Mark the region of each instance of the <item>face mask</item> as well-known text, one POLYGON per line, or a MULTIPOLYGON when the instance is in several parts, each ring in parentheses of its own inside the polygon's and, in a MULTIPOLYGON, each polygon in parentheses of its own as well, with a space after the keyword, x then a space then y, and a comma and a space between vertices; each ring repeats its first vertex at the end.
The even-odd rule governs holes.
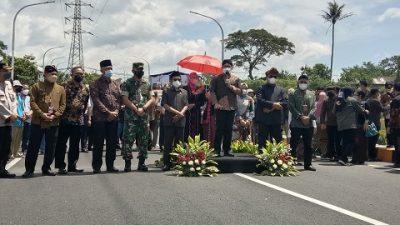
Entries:
POLYGON ((17 93, 18 93, 22 91, 22 87, 16 87, 16 89, 15 89, 17 93))
POLYGON ((113 74, 113 71, 111 70, 106 70, 108 71, 104 71, 106 72, 104 73, 106 77, 111 78, 113 74))
POLYGON ((26 90, 22 90, 22 94, 24 95, 28 95, 29 94, 29 90, 25 89, 26 90))
POLYGON ((54 76, 50 75, 52 76, 46 78, 46 80, 50 83, 55 83, 57 80, 57 76, 54 76))
POLYGON ((232 68, 228 67, 226 68, 224 68, 224 72, 225 74, 229 75, 232 70, 232 68))
POLYGON ((75 75, 74 78, 75 81, 79 83, 83 80, 83 77, 80 75, 75 75))
POLYGON ((306 90, 308 86, 308 84, 300 83, 299 86, 300 90, 306 90))
POLYGON ((173 81, 172 85, 176 88, 179 88, 181 86, 181 82, 179 81, 173 81))
POLYGON ((268 83, 271 84, 276 84, 276 78, 272 77, 273 78, 268 78, 268 83))
POLYGON ((139 71, 135 71, 134 74, 137 78, 141 79, 143 77, 144 73, 145 72, 141 70, 139 71))

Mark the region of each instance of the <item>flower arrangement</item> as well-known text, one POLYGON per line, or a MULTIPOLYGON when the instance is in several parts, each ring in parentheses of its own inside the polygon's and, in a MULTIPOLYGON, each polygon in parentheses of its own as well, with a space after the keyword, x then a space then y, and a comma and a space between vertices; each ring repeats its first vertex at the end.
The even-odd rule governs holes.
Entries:
POLYGON ((254 155, 258 155, 259 153, 258 149, 258 145, 253 143, 249 141, 236 140, 238 141, 234 141, 231 145, 232 152, 237 153, 248 153, 254 155))
POLYGON ((290 154, 290 149, 288 145, 284 142, 277 143, 274 139, 272 142, 268 141, 267 140, 266 147, 262 149, 262 154, 256 156, 259 160, 259 164, 256 166, 262 169, 261 175, 278 176, 296 176, 298 171, 296 168, 296 163, 294 159, 290 154))
POLYGON ((219 171, 217 167, 217 163, 210 158, 214 156, 213 150, 208 142, 200 140, 200 136, 195 136, 194 139, 190 137, 188 139, 188 143, 186 144, 182 143, 178 144, 173 153, 171 153, 175 166, 174 168, 178 176, 184 176, 193 177, 204 176, 215 177, 219 171))

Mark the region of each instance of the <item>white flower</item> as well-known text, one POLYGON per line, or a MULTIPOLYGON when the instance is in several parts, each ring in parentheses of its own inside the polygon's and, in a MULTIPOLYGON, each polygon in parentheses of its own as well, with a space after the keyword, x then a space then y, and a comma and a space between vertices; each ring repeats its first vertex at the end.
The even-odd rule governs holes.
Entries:
POLYGON ((288 162, 288 166, 292 166, 292 162, 288 162))
POLYGON ((197 159, 193 162, 197 165, 199 165, 199 160, 197 159))
POLYGON ((195 171, 195 168, 194 167, 190 167, 190 171, 193 172, 195 171))
POLYGON ((287 164, 283 164, 282 166, 285 170, 286 168, 287 170, 288 166, 287 164))
POLYGON ((188 165, 192 166, 194 164, 193 161, 189 161, 188 164, 188 165))
POLYGON ((275 165, 274 163, 273 168, 276 169, 277 167, 276 163, 275 165))
POLYGON ((275 163, 275 161, 276 160, 272 159, 270 161, 271 164, 275 163))
POLYGON ((179 170, 178 175, 183 175, 183 173, 184 172, 180 171, 179 170))
POLYGON ((188 162, 184 161, 183 160, 182 165, 186 165, 187 163, 188 162))
POLYGON ((206 160, 204 160, 200 163, 203 165, 207 164, 206 163, 206 160))
POLYGON ((201 167, 196 167, 196 170, 199 171, 201 170, 201 167))
POLYGON ((282 165, 283 161, 282 163, 282 160, 279 160, 277 161, 278 165, 282 165))

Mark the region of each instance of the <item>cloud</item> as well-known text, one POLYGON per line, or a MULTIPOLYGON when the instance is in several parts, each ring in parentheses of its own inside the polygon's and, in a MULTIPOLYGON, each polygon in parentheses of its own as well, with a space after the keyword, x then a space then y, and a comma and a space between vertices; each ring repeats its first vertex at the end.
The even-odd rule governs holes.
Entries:
POLYGON ((400 18, 400 8, 390 8, 386 9, 384 13, 380 16, 378 17, 378 21, 381 22, 382 22, 388 19, 396 18, 400 18))

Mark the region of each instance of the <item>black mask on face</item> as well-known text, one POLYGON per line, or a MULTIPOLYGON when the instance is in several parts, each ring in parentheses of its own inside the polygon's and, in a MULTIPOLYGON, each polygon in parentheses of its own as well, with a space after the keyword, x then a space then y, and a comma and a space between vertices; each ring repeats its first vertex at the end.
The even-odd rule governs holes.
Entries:
POLYGON ((16 92, 18 93, 22 91, 22 87, 19 87, 19 86, 15 88, 16 92))
POLYGON ((143 77, 144 73, 144 71, 140 70, 139 71, 135 71, 134 74, 137 78, 141 79, 143 77))
POLYGON ((81 75, 75 75, 74 78, 75 81, 79 83, 80 82, 84 79, 83 78, 81 75))

